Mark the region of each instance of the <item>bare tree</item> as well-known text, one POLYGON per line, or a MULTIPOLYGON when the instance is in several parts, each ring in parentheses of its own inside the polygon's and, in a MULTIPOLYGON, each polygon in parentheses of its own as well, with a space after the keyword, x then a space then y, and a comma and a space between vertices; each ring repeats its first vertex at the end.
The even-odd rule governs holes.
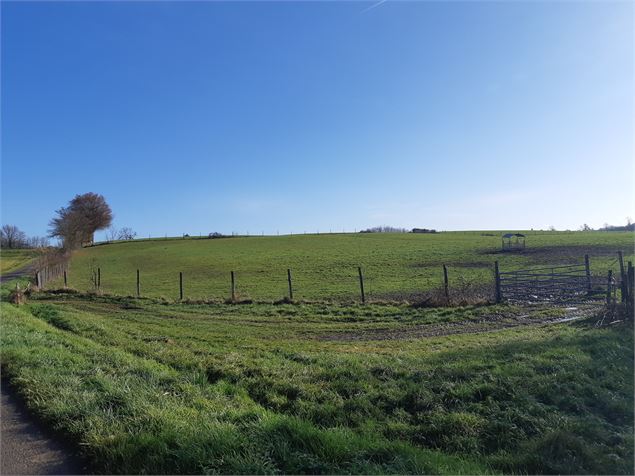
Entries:
POLYGON ((94 238, 95 231, 108 227, 112 221, 112 212, 105 200, 103 196, 92 193, 88 193, 81 195, 76 195, 69 203, 69 207, 64 207, 56 211, 56 216, 51 220, 50 225, 49 236, 60 238, 64 248, 69 249, 75 248, 87 243, 92 243, 94 238))
POLYGON ((50 242, 48 238, 46 237, 42 237, 34 236, 36 237, 32 237, 27 240, 28 246, 30 248, 46 248, 50 246, 50 242))
POLYGON ((128 227, 125 227, 120 230, 119 229, 118 238, 120 240, 133 240, 137 235, 137 233, 132 230, 132 229, 128 227))
POLYGON ((60 238, 63 249, 73 249, 80 246, 85 240, 86 236, 84 229, 84 225, 80 216, 68 207, 63 207, 56 211, 56 216, 49 222, 49 237, 60 238))
POLYGON ((20 230, 17 226, 13 225, 3 225, 0 231, 0 246, 3 248, 23 248, 27 246, 27 238, 25 233, 20 230))
POLYGON ((106 234, 106 238, 109 242, 118 240, 119 235, 119 231, 115 226, 111 226, 107 229, 106 234))
POLYGON ((75 196, 70 202, 69 207, 73 212, 78 214, 81 219, 84 230, 91 243, 94 241, 94 233, 98 230, 107 228, 111 224, 113 216, 110 207, 106 202, 102 195, 89 192, 85 194, 75 196))

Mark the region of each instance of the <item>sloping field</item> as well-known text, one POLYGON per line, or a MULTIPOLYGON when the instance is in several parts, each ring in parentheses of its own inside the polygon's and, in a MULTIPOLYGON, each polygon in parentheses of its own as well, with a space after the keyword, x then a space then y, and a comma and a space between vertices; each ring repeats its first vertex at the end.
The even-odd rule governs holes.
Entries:
POLYGON ((0 251, 0 275, 4 275, 23 267, 34 261, 39 255, 38 250, 28 249, 10 249, 6 250, 4 249, 0 251))
POLYGON ((466 292, 490 296, 493 288, 493 262, 498 260, 503 271, 538 265, 583 263, 585 254, 590 254, 592 272, 605 276, 609 267, 617 271, 617 250, 624 250, 626 260, 633 260, 634 234, 627 232, 531 232, 527 233, 527 249, 521 253, 500 253, 500 232, 453 232, 433 234, 358 234, 302 235, 275 237, 245 237, 214 239, 184 239, 148 240, 107 244, 81 250, 75 254, 69 274, 69 285, 80 290, 92 289, 92 274, 99 266, 101 273, 101 288, 103 292, 121 295, 134 295, 136 291, 136 269, 140 270, 142 296, 179 299, 179 272, 183 273, 185 299, 227 299, 230 292, 230 271, 235 271, 238 297, 272 302, 288 295, 287 269, 291 269, 295 299, 324 300, 351 300, 359 298, 358 266, 363 267, 367 297, 372 300, 417 300, 423 291, 439 288, 443 277, 442 265, 447 264, 449 271, 450 288, 459 294, 466 292))
POLYGON ((19 309, 3 302, 0 339, 3 370, 34 412, 81 449, 97 473, 392 473, 477 474, 488 473, 633 474, 633 328, 623 323, 601 329, 586 321, 553 323, 567 312, 544 308, 525 309, 502 305, 448 309, 425 309, 388 305, 223 305, 163 304, 159 301, 66 294, 38 294, 29 305, 19 309), (454 330, 459 326, 471 331, 437 337, 443 329, 454 330))

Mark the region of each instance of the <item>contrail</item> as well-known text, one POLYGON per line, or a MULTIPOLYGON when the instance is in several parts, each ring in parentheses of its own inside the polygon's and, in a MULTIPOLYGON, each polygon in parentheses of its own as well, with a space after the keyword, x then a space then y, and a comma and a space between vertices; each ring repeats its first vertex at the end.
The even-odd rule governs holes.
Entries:
POLYGON ((368 7, 361 11, 363 12, 360 13, 364 13, 373 9, 383 4, 389 0, 380 0, 376 3, 375 3, 368 7))

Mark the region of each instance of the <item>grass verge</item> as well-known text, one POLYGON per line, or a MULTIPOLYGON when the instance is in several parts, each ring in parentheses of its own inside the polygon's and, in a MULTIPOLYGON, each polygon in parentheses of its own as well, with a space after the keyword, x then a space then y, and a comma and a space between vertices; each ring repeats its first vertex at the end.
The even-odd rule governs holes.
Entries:
POLYGON ((485 473, 490 472, 631 474, 633 470, 633 327, 597 328, 582 323, 524 327, 490 333, 389 340, 327 341, 318 336, 381 329, 391 330, 486 320, 499 314, 506 318, 522 311, 508 306, 449 309, 414 309, 401 306, 269 305, 167 305, 144 300, 74 295, 45 295, 22 309, 2 303, 2 368, 33 410, 57 430, 79 444, 97 472, 120 473, 485 473))

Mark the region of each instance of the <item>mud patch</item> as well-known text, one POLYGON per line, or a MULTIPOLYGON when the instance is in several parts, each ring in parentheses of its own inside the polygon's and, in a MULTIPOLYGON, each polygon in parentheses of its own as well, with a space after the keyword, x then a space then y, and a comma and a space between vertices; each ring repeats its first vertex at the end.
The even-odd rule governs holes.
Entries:
POLYGON ((481 251, 482 254, 494 257, 501 255, 508 255, 512 254, 526 257, 534 264, 574 263, 584 263, 584 255, 588 254, 591 259, 594 257, 617 257, 617 252, 624 247, 609 245, 559 245, 557 246, 545 246, 533 248, 529 246, 525 249, 516 251, 486 250, 481 251))
POLYGON ((370 329, 351 332, 342 332, 319 335, 317 339, 323 341, 373 341, 396 340, 407 340, 446 336, 460 334, 472 334, 498 331, 521 326, 553 324, 562 323, 590 317, 600 309, 596 306, 588 306, 584 307, 573 307, 564 309, 564 316, 553 316, 530 313, 514 316, 494 315, 466 321, 412 326, 396 329, 370 329))
POLYGON ((486 268, 491 269, 494 264, 490 261, 459 261, 439 260, 433 261, 417 262, 409 264, 409 267, 414 268, 442 268, 444 264, 449 268, 486 268))

